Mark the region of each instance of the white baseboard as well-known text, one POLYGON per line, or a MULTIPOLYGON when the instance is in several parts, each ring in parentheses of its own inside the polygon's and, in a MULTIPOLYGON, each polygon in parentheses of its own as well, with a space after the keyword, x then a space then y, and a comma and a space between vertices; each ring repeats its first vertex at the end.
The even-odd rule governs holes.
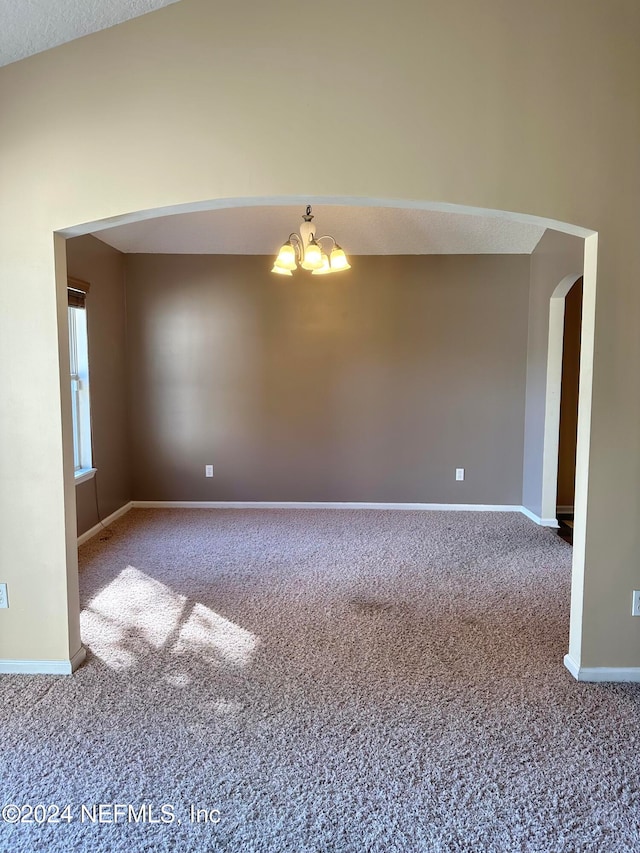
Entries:
POLYGON ((518 505, 451 504, 421 503, 346 502, 316 502, 274 501, 133 501, 133 508, 161 508, 170 509, 174 508, 195 509, 329 509, 415 511, 466 511, 489 512, 520 512, 523 508, 518 505))
POLYGON ((576 680, 580 680, 579 677, 580 667, 571 656, 568 654, 564 656, 564 666, 566 667, 576 680))
POLYGON ((100 523, 96 525, 78 537, 77 544, 80 546, 100 532, 111 523, 131 510, 134 504, 130 501, 111 514, 100 523))
POLYGON ((524 515, 540 526, 557 528, 560 527, 556 518, 542 518, 534 513, 526 507, 522 506, 518 508, 524 515))
POLYGON ((129 502, 104 519, 102 524, 98 524, 78 537, 78 545, 83 544, 97 534, 104 528, 133 508, 149 509, 316 509, 378 510, 395 511, 453 511, 476 512, 517 512, 523 514, 540 526, 558 528, 557 519, 543 519, 524 506, 520 505, 421 503, 349 502, 278 501, 153 501, 135 500, 129 502))
POLYGON ((78 652, 71 658, 67 660, 0 660, 0 674, 36 674, 69 675, 73 673, 82 663, 86 656, 86 650, 82 645, 78 652))
POLYGON ((581 682, 590 682, 594 683, 609 682, 640 682, 640 667, 629 667, 625 668, 611 667, 596 667, 588 668, 579 666, 571 656, 567 654, 564 658, 564 664, 575 679, 581 682))

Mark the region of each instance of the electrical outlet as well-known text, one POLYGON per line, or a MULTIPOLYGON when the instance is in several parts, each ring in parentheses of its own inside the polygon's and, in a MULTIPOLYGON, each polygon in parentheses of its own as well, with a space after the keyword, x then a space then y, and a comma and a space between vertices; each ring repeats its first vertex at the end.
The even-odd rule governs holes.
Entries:
POLYGON ((634 590, 632 594, 632 616, 640 616, 640 590, 634 590))
POLYGON ((209 478, 214 476, 214 468, 212 464, 207 464, 205 467, 205 477, 209 478))
POLYGON ((0 583, 0 609, 4 609, 8 608, 7 586, 6 583, 0 583))
POLYGON ((465 469, 463 468, 456 468, 456 473, 455 477, 456 481, 464 481, 465 475, 465 469))

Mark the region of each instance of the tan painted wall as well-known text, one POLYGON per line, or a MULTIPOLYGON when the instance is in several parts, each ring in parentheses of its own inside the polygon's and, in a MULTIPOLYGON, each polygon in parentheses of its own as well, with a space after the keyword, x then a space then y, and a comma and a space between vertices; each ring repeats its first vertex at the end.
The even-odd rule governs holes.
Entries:
POLYGON ((299 4, 286 0, 263 4, 186 1, 0 70, 0 282, 0 568, 12 598, 12 608, 0 614, 1 658, 66 658, 78 645, 74 554, 75 514, 69 435, 69 398, 63 390, 64 442, 60 413, 60 377, 67 373, 63 346, 58 348, 58 314, 64 342, 64 261, 58 265, 58 296, 55 300, 54 230, 142 209, 208 199, 281 196, 398 198, 428 200, 531 213, 591 227, 600 232, 594 379, 585 550, 584 606, 573 644, 584 665, 640 666, 640 621, 629 616, 630 591, 639 584, 640 546, 640 388, 635 378, 639 361, 640 255, 637 212, 640 54, 637 49, 640 9, 636 0, 574 0, 515 3, 510 0, 402 0, 398 3, 327 0, 322 19, 340 21, 327 38, 298 38, 299 4), (25 298, 17 303, 8 291, 18 286, 25 298))
POLYGON ((134 500, 172 500, 356 501, 517 504, 521 502, 529 267, 529 255, 356 257, 351 270, 322 280, 300 270, 292 279, 270 274, 273 258, 244 256, 128 255, 126 261, 134 500), (455 467, 466 468, 465 482, 455 482, 455 467), (215 477, 204 479, 206 463, 214 463, 215 477))
POLYGON ((131 500, 130 452, 127 401, 127 378, 124 267, 125 256, 94 237, 89 235, 67 240, 67 266, 69 275, 89 282, 91 286, 87 300, 93 463, 97 470, 95 478, 76 486, 77 530, 79 535, 92 527, 131 500))

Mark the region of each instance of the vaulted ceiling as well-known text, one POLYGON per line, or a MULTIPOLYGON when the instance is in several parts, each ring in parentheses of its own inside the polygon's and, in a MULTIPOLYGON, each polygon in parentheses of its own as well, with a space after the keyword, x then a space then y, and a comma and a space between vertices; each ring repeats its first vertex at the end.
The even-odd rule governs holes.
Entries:
POLYGON ((97 31, 104 29, 179 1, 177 0, 0 0, 0 66, 5 65, 97 31))

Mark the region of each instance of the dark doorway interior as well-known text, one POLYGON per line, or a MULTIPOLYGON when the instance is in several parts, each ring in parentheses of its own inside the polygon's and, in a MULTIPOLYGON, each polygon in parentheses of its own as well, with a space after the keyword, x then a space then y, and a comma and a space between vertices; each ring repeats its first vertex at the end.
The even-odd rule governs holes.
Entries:
POLYGON ((576 460, 578 403, 583 285, 583 279, 579 278, 570 289, 565 299, 563 350, 559 439, 557 502, 558 533, 567 541, 572 542, 573 536, 576 460))

